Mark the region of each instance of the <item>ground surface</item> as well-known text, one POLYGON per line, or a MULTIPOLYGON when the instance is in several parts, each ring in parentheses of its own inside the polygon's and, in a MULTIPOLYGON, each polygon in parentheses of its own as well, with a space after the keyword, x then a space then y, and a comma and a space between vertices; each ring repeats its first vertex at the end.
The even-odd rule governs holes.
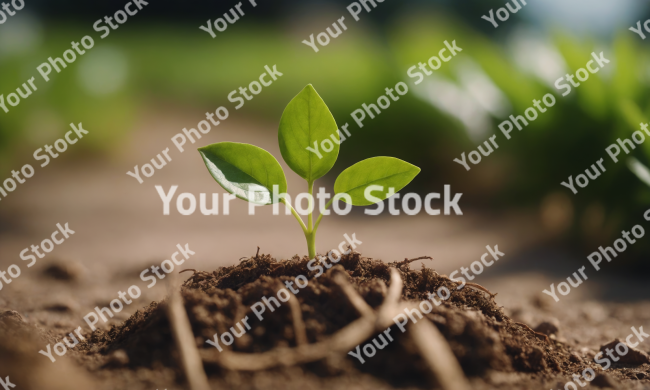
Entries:
MULTIPOLYGON (((198 272, 186 281, 183 295, 197 341, 206 361, 205 366, 214 388, 248 388, 255 389, 294 388, 308 384, 313 388, 429 388, 436 384, 409 338, 392 327, 396 340, 363 365, 341 354, 309 364, 251 372, 226 370, 214 361, 220 354, 203 342, 217 332, 223 333, 245 315, 250 315, 252 329, 231 347, 237 352, 254 353, 296 346, 293 312, 285 305, 259 323, 248 308, 263 296, 272 297, 282 283, 304 273, 310 277, 309 287, 297 294, 309 343, 323 341, 359 317, 332 281, 335 272, 345 272, 365 301, 376 309, 384 299, 381 284, 389 284, 388 266, 398 267, 405 283, 402 299, 418 302, 426 298, 427 292, 444 285, 453 290, 455 286, 433 270, 410 270, 408 266, 375 262, 355 254, 344 258, 339 266, 315 280, 313 272, 305 273, 307 259, 296 258, 278 263, 267 256, 245 260, 236 266, 218 269, 213 273, 198 272)), ((589 367, 601 373, 591 359, 601 346, 616 338, 623 338, 631 333, 630 326, 639 327, 648 322, 650 303, 605 303, 587 299, 577 290, 571 300, 556 304, 538 295, 524 294, 542 280, 521 275, 492 280, 485 284, 504 297, 505 309, 484 292, 466 287, 426 317, 442 331, 475 389, 528 389, 561 388, 571 374, 589 367), (535 327, 545 321, 558 324, 559 332, 547 342, 517 322, 535 327)), ((10 302, 5 308, 22 308, 22 315, 5 313, 0 321, 2 366, 18 381, 29 381, 33 374, 48 378, 46 388, 88 388, 86 383, 104 389, 186 388, 164 309, 166 303, 155 303, 139 311, 117 328, 93 333, 71 353, 53 363, 34 353, 49 343, 54 344, 80 324, 81 313, 74 298, 46 306, 37 305, 37 299, 10 302)), ((626 389, 650 389, 650 364, 619 364, 607 371, 611 383, 626 389)), ((53 279, 51 273, 42 277, 35 297, 46 297, 48 291, 83 291, 79 282, 53 279)), ((640 350, 650 350, 646 343, 640 346, 640 350)))

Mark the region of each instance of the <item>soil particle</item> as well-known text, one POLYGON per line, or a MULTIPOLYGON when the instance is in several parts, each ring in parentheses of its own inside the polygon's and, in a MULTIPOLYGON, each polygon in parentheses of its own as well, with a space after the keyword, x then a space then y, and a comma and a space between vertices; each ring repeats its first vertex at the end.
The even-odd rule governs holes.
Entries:
POLYGON ((571 353, 570 358, 571 361, 577 363, 582 361, 582 359, 580 355, 574 352, 575 353, 571 353))
POLYGON ((57 302, 53 303, 47 304, 43 306, 43 310, 54 312, 65 313, 71 313, 75 310, 74 309, 72 304, 67 302, 57 302))
POLYGON ((111 353, 110 354, 106 363, 106 367, 121 367, 125 366, 129 363, 129 359, 127 354, 124 350, 116 350, 111 353))
POLYGON ((599 373, 591 383, 591 385, 596 387, 603 388, 617 388, 617 384, 615 380, 609 375, 604 373, 599 373))
POLYGON ((15 325, 26 322, 25 320, 17 311, 9 310, 10 311, 5 311, 1 313, 0 314, 0 323, 2 323, 6 325, 13 323, 15 325))
POLYGON ((56 280, 71 282, 80 280, 83 276, 85 271, 82 265, 76 262, 70 261, 55 260, 42 271, 43 277, 56 280))
MULTIPOLYGON (((608 348, 611 351, 616 351, 614 354, 619 360, 615 363, 621 364, 640 365, 646 363, 650 363, 650 356, 646 353, 635 348, 627 346, 625 342, 619 339, 615 339, 615 340, 611 342, 600 347, 600 350, 605 356, 608 348), (617 344, 622 344, 629 351, 624 355, 618 354, 616 350, 617 344)), ((623 350, 623 348, 618 348, 623 350)))
POLYGON ((560 332, 559 324, 558 320, 554 318, 554 319, 540 323, 535 329, 535 331, 544 334, 548 336, 554 335, 558 336, 560 332))

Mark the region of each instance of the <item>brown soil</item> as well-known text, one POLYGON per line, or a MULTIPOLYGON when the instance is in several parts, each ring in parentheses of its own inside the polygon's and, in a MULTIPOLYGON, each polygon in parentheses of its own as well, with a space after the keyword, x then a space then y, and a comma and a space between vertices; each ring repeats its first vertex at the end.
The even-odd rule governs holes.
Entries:
MULTIPOLYGON (((451 298, 425 316, 444 336, 474 389, 537 389, 562 388, 572 375, 590 367, 598 373, 603 372, 586 350, 582 352, 552 335, 548 337, 512 320, 496 304, 490 294, 470 286, 457 290, 458 285, 431 269, 411 270, 407 261, 388 264, 352 253, 317 279, 317 271, 308 272, 306 257, 277 261, 268 255, 260 255, 211 272, 196 272, 182 286, 182 295, 198 347, 204 354, 219 354, 216 348, 205 343, 217 332, 220 336, 247 315, 252 329, 225 349, 243 353, 255 354, 281 348, 293 348, 297 346, 293 315, 288 301, 273 312, 266 310, 263 321, 259 321, 249 307, 265 297, 274 297, 287 281, 294 282, 296 276, 306 275, 310 283, 296 294, 309 343, 322 342, 361 316, 333 279, 337 273, 343 273, 368 305, 376 309, 383 303, 390 280, 390 266, 398 269, 404 283, 402 300, 418 302, 428 299, 428 294, 445 285, 452 293, 451 298)), ((128 389, 173 388, 188 389, 172 335, 163 302, 152 302, 146 310, 139 311, 122 324, 107 331, 97 330, 70 353, 90 374, 78 378, 76 372, 58 380, 59 375, 52 375, 48 388, 87 388, 78 381, 93 380, 100 389, 128 389), (66 385, 65 381, 73 382, 78 386, 66 385)), ((290 367, 280 366, 264 371, 226 370, 213 360, 203 364, 213 389, 388 389, 397 388, 420 389, 436 387, 436 382, 409 335, 392 326, 391 334, 395 340, 363 364, 348 354, 334 354, 316 362, 290 367)), ((9 357, 0 361, 0 376, 7 369, 13 375, 15 369, 28 375, 24 367, 26 352, 32 357, 34 348, 42 348, 42 342, 31 341, 39 331, 24 323, 16 313, 0 316, 0 356, 9 357), (6 342, 8 334, 13 339, 21 342, 6 342)), ((628 364, 613 367, 591 384, 605 387, 610 382, 625 389, 650 388, 650 364, 628 364)), ((57 360, 56 369, 71 370, 70 366, 57 360)), ((54 370, 54 365, 46 361, 42 370, 54 370)), ((53 337, 43 334, 42 339, 52 342, 53 337)), ((547 324, 547 333, 552 333, 552 325, 547 324)), ((28 372, 41 372, 38 366, 28 372)))

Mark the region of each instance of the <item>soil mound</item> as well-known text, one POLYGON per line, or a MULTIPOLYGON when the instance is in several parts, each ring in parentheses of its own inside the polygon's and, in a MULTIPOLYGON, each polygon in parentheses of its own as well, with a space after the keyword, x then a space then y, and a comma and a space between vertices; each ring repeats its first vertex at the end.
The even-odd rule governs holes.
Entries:
MULTIPOLYGON (((575 359, 569 347, 510 319, 495 303, 490 292, 477 285, 467 285, 460 289, 459 284, 425 266, 420 270, 410 270, 410 260, 388 263, 363 257, 352 251, 320 276, 318 270, 309 271, 307 257, 277 261, 267 254, 240 261, 237 265, 220 268, 212 272, 195 272, 184 284, 181 292, 197 345, 203 356, 216 355, 217 359, 204 359, 204 365, 211 382, 229 388, 293 388, 310 384, 310 388, 336 388, 352 386, 356 388, 431 388, 436 382, 419 352, 420 348, 409 336, 409 327, 404 333, 393 324, 390 334, 395 340, 380 348, 372 357, 363 356, 365 362, 344 353, 333 353, 317 361, 294 365, 279 362, 274 368, 260 370, 244 366, 239 369, 225 368, 219 362, 220 351, 205 341, 228 332, 239 334, 228 347, 220 340, 221 354, 232 352, 254 355, 274 350, 289 350, 305 342, 309 344, 326 341, 361 316, 334 279, 341 274, 369 306, 376 310, 382 305, 391 282, 391 267, 398 271, 404 283, 400 303, 429 301, 430 294, 445 286, 452 295, 418 321, 430 321, 444 337, 467 377, 479 388, 486 378, 497 376, 518 377, 519 382, 541 377, 569 376, 588 367, 581 359, 575 359), (283 288, 288 289, 287 282, 291 282, 298 293, 280 306, 267 305, 261 322, 250 307, 266 298, 269 302, 283 288), (302 289, 294 285, 301 274, 309 281, 302 289), (246 316, 248 328, 241 325, 246 316)), ((117 366, 127 369, 165 370, 174 374, 179 384, 184 381, 163 301, 136 313, 123 324, 108 331, 95 331, 78 349, 105 354, 104 366, 117 366)), ((372 342, 373 336, 360 345, 372 342)), ((505 388, 514 388, 510 382, 505 388)))

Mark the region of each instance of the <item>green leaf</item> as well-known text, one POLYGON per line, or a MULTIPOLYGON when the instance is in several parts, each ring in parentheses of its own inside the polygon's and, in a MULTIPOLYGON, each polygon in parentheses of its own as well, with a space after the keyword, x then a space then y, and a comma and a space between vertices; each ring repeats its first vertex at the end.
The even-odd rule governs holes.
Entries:
POLYGON ((337 179, 334 186, 335 194, 348 193, 353 201, 347 203, 357 206, 366 206, 374 204, 387 198, 389 190, 392 187, 396 193, 403 188, 414 179, 420 171, 420 168, 399 159, 391 157, 374 157, 362 161, 353 165, 342 172, 337 179), (383 190, 378 190, 372 191, 370 195, 379 199, 366 199, 364 192, 371 185, 383 186, 383 190))
POLYGON ((301 177, 311 182, 323 176, 332 168, 338 157, 340 140, 337 126, 333 116, 322 99, 311 85, 307 85, 285 108, 280 123, 278 136, 281 153, 288 166, 301 177), (319 152, 321 157, 316 153, 307 149, 308 147, 319 152), (330 149, 329 153, 322 148, 330 149))
POLYGON ((248 144, 228 142, 222 142, 203 147, 198 149, 211 175, 225 190, 241 199, 254 203, 263 205, 275 203, 272 198, 273 190, 273 185, 278 185, 278 193, 285 193, 287 189, 286 179, 283 171, 277 160, 268 152, 256 146, 248 144))

